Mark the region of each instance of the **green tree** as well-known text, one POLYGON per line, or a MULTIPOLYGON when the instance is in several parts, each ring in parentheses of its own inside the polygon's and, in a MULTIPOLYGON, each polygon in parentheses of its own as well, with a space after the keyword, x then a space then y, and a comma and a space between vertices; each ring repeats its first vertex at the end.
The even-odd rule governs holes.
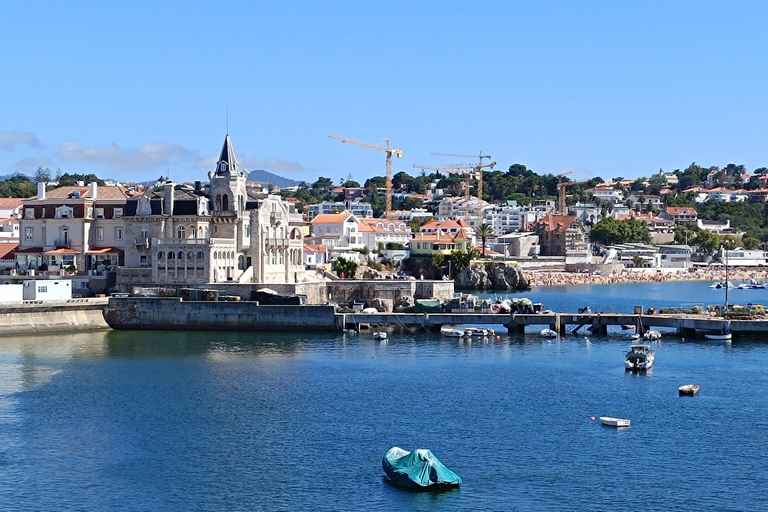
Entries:
POLYGON ((36 195, 36 185, 26 176, 16 174, 5 180, 0 182, 0 197, 26 198, 36 195))
POLYGON ((744 236, 741 241, 744 249, 751 250, 756 250, 761 248, 761 242, 758 238, 751 236, 744 236))
POLYGON ((51 172, 49 168, 38 167, 35 172, 35 183, 46 183, 51 181, 51 172))
POLYGON ((486 241, 487 237, 493 236, 493 230, 492 226, 488 224, 483 222, 476 229, 476 234, 481 238, 482 246, 482 256, 485 257, 486 255, 486 241))
POLYGON ((334 269, 339 277, 344 276, 344 279, 354 279, 358 269, 358 264, 352 260, 348 260, 343 257, 338 257, 334 262, 334 269))
POLYGON ((644 265, 644 260, 641 256, 637 255, 636 255, 632 257, 632 262, 634 267, 637 268, 642 268, 644 265))

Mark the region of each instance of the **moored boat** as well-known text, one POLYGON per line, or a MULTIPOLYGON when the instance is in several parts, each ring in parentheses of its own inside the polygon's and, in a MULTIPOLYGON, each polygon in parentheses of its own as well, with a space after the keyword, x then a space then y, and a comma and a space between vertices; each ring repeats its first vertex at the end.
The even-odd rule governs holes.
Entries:
POLYGON ((705 335, 705 339, 713 341, 731 341, 732 337, 732 333, 710 333, 705 335))
POLYGON ((661 332, 660 332, 656 330, 649 330, 645 332, 644 336, 643 336, 645 340, 650 341, 655 341, 660 339, 661 337, 661 332))
POLYGON ((631 422, 629 419, 616 418, 612 417, 600 417, 600 420, 603 425, 615 427, 629 427, 631 422))
POLYGON ((496 335, 494 329, 473 327, 469 327, 464 330, 464 337, 484 337, 496 335))
POLYGON ((558 337, 558 335, 557 331, 548 328, 544 328, 540 333, 541 336, 547 338, 554 338, 558 337))
POLYGON ((679 387, 679 396, 696 396, 699 392, 700 386, 696 384, 687 384, 679 387))
POLYGON ((464 336, 465 335, 465 331, 461 329, 457 329, 445 327, 441 328, 441 332, 442 336, 459 338, 464 336))
POLYGON ((642 344, 630 345, 630 349, 625 356, 625 370, 630 371, 643 371, 651 369, 655 358, 655 354, 653 350, 651 350, 650 345, 642 344))
POLYGON ((383 332, 375 332, 373 335, 374 339, 384 340, 387 339, 387 333, 382 331, 383 332))
POLYGON ((461 477, 449 469, 428 449, 418 449, 410 452, 394 446, 385 455, 382 460, 382 468, 391 483, 413 490, 428 490, 444 488, 458 487, 462 482, 461 477))

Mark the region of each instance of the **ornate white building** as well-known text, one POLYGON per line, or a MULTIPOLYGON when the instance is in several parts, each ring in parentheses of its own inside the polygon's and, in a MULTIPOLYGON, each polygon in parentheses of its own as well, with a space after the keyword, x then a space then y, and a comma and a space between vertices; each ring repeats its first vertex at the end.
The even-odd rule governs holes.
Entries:
POLYGON ((118 270, 117 285, 151 284, 156 285, 196 285, 221 282, 260 283, 291 283, 301 281, 304 273, 303 257, 302 216, 294 212, 294 207, 277 196, 265 194, 258 190, 249 190, 246 186, 247 171, 241 171, 230 139, 227 134, 215 169, 209 173, 210 184, 204 187, 199 181, 193 186, 165 182, 163 189, 128 201, 124 218, 126 235, 125 267, 118 270))

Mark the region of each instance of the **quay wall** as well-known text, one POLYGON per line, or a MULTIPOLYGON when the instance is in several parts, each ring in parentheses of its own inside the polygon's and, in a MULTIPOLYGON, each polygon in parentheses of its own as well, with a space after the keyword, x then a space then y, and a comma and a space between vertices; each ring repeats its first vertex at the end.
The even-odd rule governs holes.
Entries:
POLYGON ((104 318, 112 329, 126 329, 205 330, 254 330, 295 331, 299 330, 328 331, 336 329, 334 310, 333 306, 314 305, 294 306, 266 306, 258 305, 254 302, 218 302, 184 301, 179 298, 110 298, 108 306, 104 311, 104 318))
POLYGON ((341 304, 346 304, 353 300, 390 299, 395 303, 402 297, 411 297, 415 299, 425 299, 434 298, 447 300, 452 298, 454 291, 454 281, 412 280, 338 280, 334 281, 299 283, 277 284, 272 283, 262 284, 225 282, 202 285, 196 288, 217 289, 221 295, 239 296, 243 300, 251 300, 251 292, 265 287, 273 290, 280 294, 287 294, 306 295, 308 304, 325 304, 331 300, 341 304))
POLYGON ((103 316, 103 311, 108 302, 107 298, 93 298, 91 299, 73 299, 66 301, 29 301, 19 304, 0 304, 0 336, 7 335, 86 331, 110 329, 103 316))

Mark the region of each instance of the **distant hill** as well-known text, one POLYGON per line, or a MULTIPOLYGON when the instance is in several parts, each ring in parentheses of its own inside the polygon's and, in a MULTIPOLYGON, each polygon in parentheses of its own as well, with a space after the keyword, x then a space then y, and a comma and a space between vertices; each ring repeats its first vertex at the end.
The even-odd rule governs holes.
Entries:
POLYGON ((262 183, 270 183, 275 186, 280 187, 287 187, 299 185, 302 182, 285 178, 264 170, 254 170, 249 173, 247 180, 262 183))

